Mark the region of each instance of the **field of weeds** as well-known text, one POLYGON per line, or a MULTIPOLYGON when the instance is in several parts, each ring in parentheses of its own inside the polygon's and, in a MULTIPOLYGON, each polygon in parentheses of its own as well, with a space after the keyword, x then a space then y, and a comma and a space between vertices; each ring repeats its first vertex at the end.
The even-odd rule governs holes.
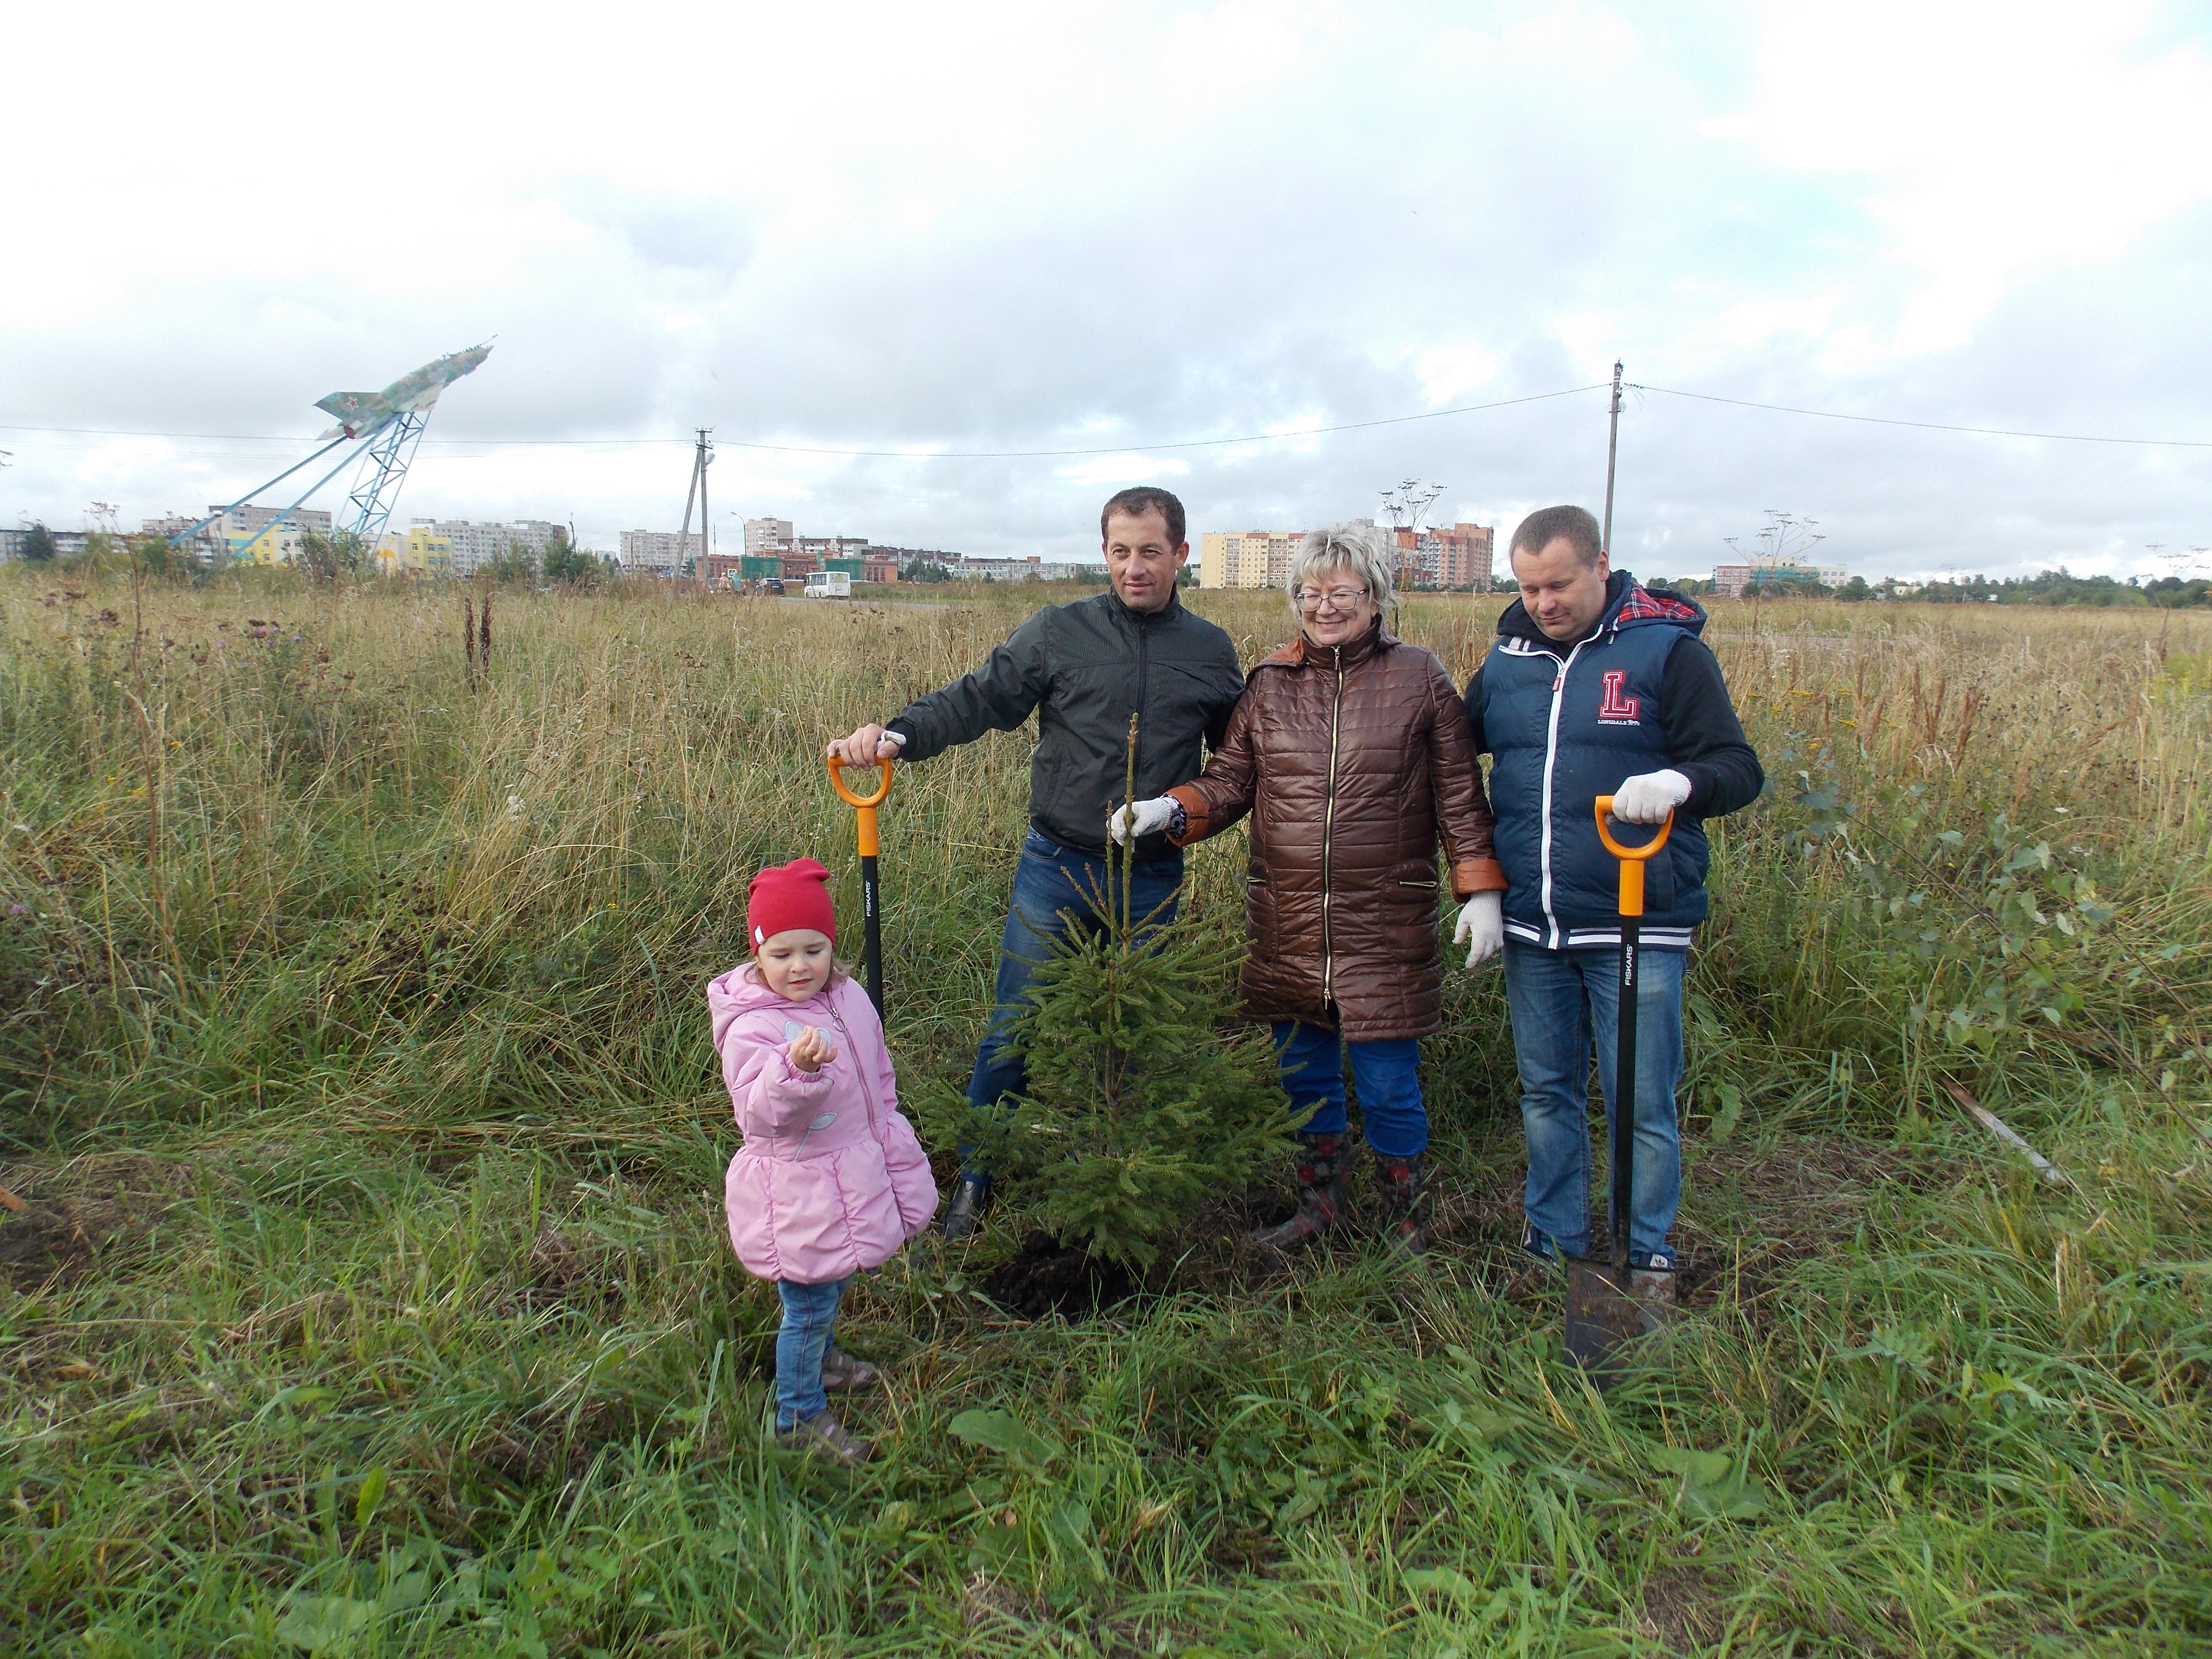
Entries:
MULTIPOLYGON (((842 1334, 890 1384, 854 1415, 879 1459, 854 1476, 781 1458, 763 1433, 775 1298, 732 1261, 719 1201, 734 1130, 708 1045, 701 984, 741 954, 745 880, 762 862, 822 856, 857 915, 851 815, 829 793, 822 740, 972 665, 1022 613, 1018 592, 956 593, 900 606, 496 592, 488 664, 464 655, 458 589, 78 581, 15 567, 0 578, 0 1650, 16 1654, 1966 1654, 2201 1652, 2212 1639, 2212 1085, 2204 1028, 2212 998, 2212 623, 2185 616, 1887 605, 1725 606, 1711 632, 1773 783, 1768 799, 1717 829, 1715 910, 1690 981, 1686 1318, 1629 1382, 1601 1399, 1559 1359, 1559 1292, 1516 1264, 1519 1136, 1499 976, 1451 973, 1452 1031, 1426 1046, 1440 1182, 1436 1247, 1414 1273, 1357 1237, 1285 1272, 1236 1242, 1278 1193, 1224 1196, 1138 1296, 1076 1320, 1015 1320, 976 1288, 1022 1241, 1003 1212, 963 1252, 930 1237, 854 1290, 842 1334), (1992 1109, 2055 1164, 2045 1177, 1966 1114, 1992 1109), (947 1430, 971 1407, 1001 1413, 989 1447, 947 1430)), ((965 1077, 1024 811, 1028 738, 1012 734, 903 774, 884 821, 889 1028, 910 1098, 965 1077)), ((1415 600, 1401 623, 1464 678, 1485 648, 1498 600, 1415 600)), ((1191 900, 1212 927, 1239 927, 1236 836, 1198 852, 1191 900)), ((1255 657, 1289 632, 1279 599, 1197 595, 1255 657)))

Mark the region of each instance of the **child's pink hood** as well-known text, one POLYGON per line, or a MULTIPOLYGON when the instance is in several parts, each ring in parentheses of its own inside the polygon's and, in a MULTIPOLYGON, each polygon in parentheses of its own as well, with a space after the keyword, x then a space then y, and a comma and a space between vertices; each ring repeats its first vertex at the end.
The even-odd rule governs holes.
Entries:
POLYGON ((792 1002, 764 985, 749 962, 728 971, 710 981, 707 988, 714 1043, 719 1053, 732 1024, 742 1014, 762 1008, 781 1006, 792 1010, 823 1002, 820 994, 803 1004, 792 1002))

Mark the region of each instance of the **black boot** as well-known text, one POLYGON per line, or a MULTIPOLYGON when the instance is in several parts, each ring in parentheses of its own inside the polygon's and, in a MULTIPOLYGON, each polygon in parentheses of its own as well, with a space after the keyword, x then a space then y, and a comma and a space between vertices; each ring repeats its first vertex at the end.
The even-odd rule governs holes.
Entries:
POLYGON ((981 1212, 987 1206, 990 1194, 990 1178, 987 1173, 963 1171, 957 1182, 953 1196, 942 1221, 943 1237, 950 1243, 965 1242, 975 1232, 981 1212))
POLYGON ((1253 1232, 1252 1243, 1266 1249, 1288 1251, 1303 1246, 1337 1222, 1346 1206, 1346 1196, 1343 1160, 1343 1135, 1298 1133, 1301 1147, 1295 1168, 1300 1187, 1299 1208, 1291 1218, 1278 1225, 1253 1232))
POLYGON ((1376 1153, 1378 1185, 1387 1215, 1385 1231, 1395 1249, 1406 1255, 1419 1255, 1425 1251, 1424 1154, 1403 1158, 1391 1157, 1376 1153))

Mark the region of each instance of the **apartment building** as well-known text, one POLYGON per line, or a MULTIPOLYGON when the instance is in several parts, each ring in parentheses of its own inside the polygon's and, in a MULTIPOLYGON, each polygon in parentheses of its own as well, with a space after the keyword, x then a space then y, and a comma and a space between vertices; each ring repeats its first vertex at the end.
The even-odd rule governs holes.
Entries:
POLYGON ((704 556, 706 550, 703 532, 683 533, 635 530, 620 532, 620 558, 624 567, 644 574, 679 574, 686 563, 695 563, 704 556))
POLYGON ((1796 558, 1755 556, 1745 562, 1717 566, 1712 575, 1716 592, 1721 598, 1741 599, 1755 582, 1765 590, 1814 585, 1832 589, 1844 586, 1850 579, 1847 566, 1817 567, 1796 558))
POLYGON ((1419 531, 1401 527, 1393 532, 1399 552, 1396 575, 1401 589, 1471 590, 1482 592, 1489 588, 1493 568, 1493 527, 1462 522, 1446 528, 1439 526, 1419 531))
POLYGON ((157 535, 174 542, 176 538, 192 531, 188 541, 173 549, 171 556, 185 556, 200 565, 211 566, 217 561, 217 544, 211 526, 194 530, 199 518, 174 514, 142 520, 141 534, 157 535))
POLYGON ((412 522, 449 543, 452 569, 457 574, 469 575, 506 554, 511 547, 520 546, 541 562, 556 536, 566 537, 566 527, 549 521, 483 522, 416 518, 412 522))
POLYGON ((794 537, 794 526, 792 521, 773 518, 747 519, 744 523, 744 552, 745 556, 758 556, 781 553, 791 549, 794 537))
POLYGON ((424 521, 416 521, 404 533, 387 532, 380 540, 374 554, 376 567, 381 574, 405 577, 447 576, 453 574, 453 550, 449 540, 424 521))
MULTIPOLYGON (((1394 576, 1402 589, 1487 590, 1492 566, 1493 528, 1470 523, 1458 523, 1447 529, 1440 527, 1417 532, 1402 526, 1389 532, 1395 545, 1394 576)), ((1205 588, 1282 588, 1286 585, 1291 564, 1304 531, 1206 532, 1200 538, 1200 580, 1205 588)))
MULTIPOLYGON (((290 563, 297 555, 302 536, 310 531, 325 536, 331 534, 332 517, 327 510, 303 508, 292 512, 280 527, 275 525, 280 508, 248 505, 225 511, 212 503, 207 512, 216 516, 203 532, 216 552, 231 562, 251 562, 265 566, 290 563)), ((148 520, 148 527, 169 526, 160 532, 174 535, 187 528, 192 521, 186 520, 148 520)))
POLYGON ((790 551, 817 561, 816 568, 827 568, 830 560, 863 560, 870 545, 869 538, 863 536, 834 536, 830 537, 799 537, 790 538, 790 551))
POLYGON ((1237 532, 1204 532, 1200 540, 1200 582, 1203 588, 1281 588, 1286 582, 1292 556, 1305 532, 1296 531, 1272 532, 1256 530, 1237 532))

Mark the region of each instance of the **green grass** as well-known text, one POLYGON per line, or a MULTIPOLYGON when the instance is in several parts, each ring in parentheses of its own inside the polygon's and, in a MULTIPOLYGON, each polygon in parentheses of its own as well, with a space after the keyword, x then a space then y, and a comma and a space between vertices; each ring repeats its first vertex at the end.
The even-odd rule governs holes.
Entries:
MULTIPOLYGON (((2185 1653, 2212 1644, 2212 1082, 2203 1048, 2212 944, 2203 780, 2212 627, 2176 620, 2165 655, 2113 616, 1782 605, 1718 617, 1714 637, 1776 783, 1773 797, 1717 833, 1717 918, 1693 968, 1686 1240, 1699 1270, 1690 1316, 1608 1397, 1559 1361, 1558 1291, 1514 1262, 1520 1149, 1498 979, 1452 974, 1453 1029, 1427 1052, 1442 1176, 1437 1249, 1411 1273, 1358 1238, 1283 1273, 1235 1248, 1243 1200, 1211 1206, 1146 1296, 1082 1323, 1009 1322, 975 1288, 1021 1231, 1002 1216, 965 1255, 927 1239, 855 1288, 842 1331, 890 1386, 851 1415, 880 1454, 853 1476, 781 1457, 763 1434, 775 1297, 731 1260, 719 1200, 734 1133, 706 1040, 701 984, 740 952, 744 881, 763 861, 823 855, 856 907, 849 814, 829 795, 817 742, 973 663, 1018 615, 1018 593, 933 595, 929 610, 497 594, 492 674, 471 685, 450 590, 301 589, 285 581, 70 587, 20 569, 0 575, 0 1182, 27 1206, 0 1217, 0 1650, 31 1654, 1148 1653, 2185 1653), (1954 1086, 1987 1102, 2068 1172, 2046 1184, 1959 1112, 1954 1086), (950 1430, 970 1409, 1011 1414, 996 1450, 950 1430)), ((890 1029, 909 1095, 963 1076, 981 1018, 1025 792, 1027 739, 1008 735, 903 775, 884 819, 890 1029)), ((1416 601, 1403 628, 1470 670, 1497 602, 1416 601)), ((1193 903, 1233 932, 1241 848, 1214 843, 1194 864, 1193 903)), ((1203 595, 1251 656, 1287 631, 1279 599, 1203 595)))

